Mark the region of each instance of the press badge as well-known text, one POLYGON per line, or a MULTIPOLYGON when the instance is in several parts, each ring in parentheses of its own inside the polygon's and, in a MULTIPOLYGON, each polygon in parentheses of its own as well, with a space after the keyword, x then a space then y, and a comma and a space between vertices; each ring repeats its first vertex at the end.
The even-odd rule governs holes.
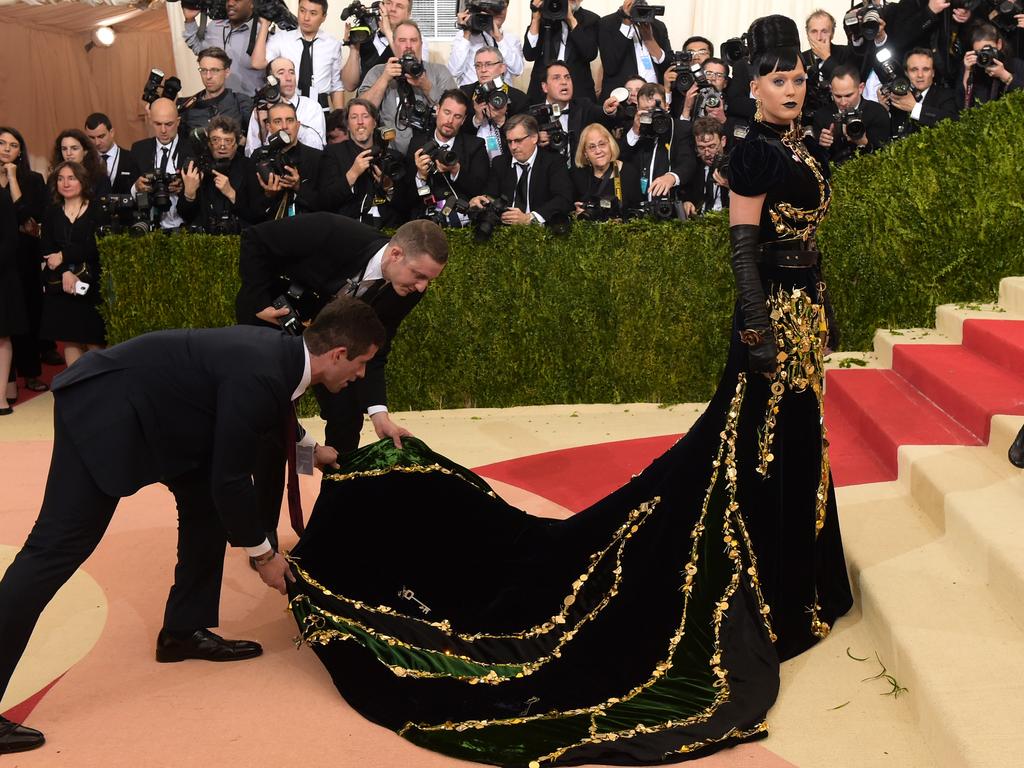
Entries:
POLYGON ((649 52, 645 49, 641 54, 641 60, 642 66, 645 71, 655 72, 654 65, 649 52))
POLYGON ((486 149, 489 155, 500 154, 501 150, 500 142, 494 134, 486 136, 485 141, 486 149))
POLYGON ((307 475, 314 475, 314 454, 315 446, 311 445, 303 445, 296 443, 296 470, 298 474, 307 475))

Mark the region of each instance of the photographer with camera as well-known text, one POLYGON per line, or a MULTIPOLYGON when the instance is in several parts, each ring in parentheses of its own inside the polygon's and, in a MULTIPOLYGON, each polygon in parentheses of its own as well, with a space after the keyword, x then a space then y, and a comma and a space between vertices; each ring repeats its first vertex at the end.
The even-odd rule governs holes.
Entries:
MULTIPOLYGON (((428 214, 438 215, 452 197, 467 201, 483 192, 490 172, 490 164, 484 140, 460 132, 470 108, 470 100, 461 90, 455 89, 443 94, 438 105, 435 131, 429 138, 420 134, 414 135, 409 148, 411 165, 410 170, 419 206, 428 205, 428 214)), ((437 222, 444 226, 465 226, 468 220, 464 213, 452 211, 437 222)))
POLYGON ((830 161, 834 166, 840 164, 857 155, 867 153, 883 146, 891 140, 889 115, 879 103, 863 98, 865 87, 855 66, 850 64, 843 64, 835 68, 830 86, 834 105, 825 105, 814 114, 814 129, 819 145, 828 152, 830 161))
POLYGON ((226 87, 226 82, 231 70, 231 60, 222 48, 212 47, 200 52, 198 56, 199 72, 204 85, 204 90, 196 95, 178 101, 178 108, 186 129, 205 128, 213 117, 219 115, 229 117, 243 125, 250 119, 253 106, 252 98, 244 94, 237 93, 226 87))
POLYGON ((495 47, 484 46, 477 51, 474 57, 474 65, 477 75, 477 82, 460 87, 470 100, 472 113, 463 124, 462 132, 476 136, 485 142, 487 153, 491 160, 508 151, 504 141, 503 128, 509 116, 527 111, 529 101, 525 93, 509 85, 504 79, 507 73, 500 50, 495 47))
POLYGON ((191 147, 178 139, 180 120, 175 103, 169 99, 161 98, 153 102, 149 110, 149 120, 155 136, 135 142, 132 146, 130 152, 137 165, 141 175, 136 181, 133 188, 137 202, 145 202, 146 215, 151 224, 159 223, 160 228, 171 230, 179 228, 183 221, 176 208, 183 183, 178 171, 186 166, 192 156, 191 147))
POLYGON ((598 34, 598 44, 604 72, 601 99, 606 99, 615 88, 623 86, 629 76, 640 75, 649 83, 661 83, 669 64, 667 53, 673 51, 665 24, 654 16, 664 15, 664 6, 651 6, 644 0, 624 0, 622 5, 616 12, 600 18, 598 34))
POLYGON ((570 71, 565 62, 555 61, 548 66, 542 86, 546 99, 545 103, 529 109, 540 126, 540 147, 563 156, 568 167, 577 150, 583 128, 592 123, 599 123, 609 128, 614 127, 618 101, 610 97, 602 108, 586 97, 576 97, 570 71))
POLYGON ((178 201, 178 211, 187 226, 197 228, 210 234, 238 234, 244 226, 262 220, 264 203, 260 200, 251 163, 239 149, 241 130, 239 123, 231 117, 220 115, 214 117, 206 128, 194 129, 189 140, 202 146, 192 146, 193 156, 181 171, 183 189, 178 201))
POLYGON ((521 44, 518 38, 505 35, 502 29, 508 11, 508 0, 465 0, 463 8, 457 15, 457 25, 461 31, 453 41, 448 61, 448 68, 460 86, 479 82, 475 68, 475 53, 483 47, 497 47, 500 51, 508 74, 515 78, 523 73, 525 66, 521 44))
MULTIPOLYGON (((374 0, 370 8, 356 0, 342 12, 343 19, 353 18, 357 23, 360 16, 368 18, 369 39, 364 39, 366 33, 359 35, 350 34, 352 24, 346 20, 345 45, 350 47, 350 53, 345 62, 341 75, 345 91, 355 92, 363 81, 367 73, 377 65, 385 64, 395 55, 394 31, 400 23, 411 19, 412 0, 374 0)), ((427 41, 421 41, 422 59, 426 60, 429 56, 427 41)))
MULTIPOLYGON (((702 67, 705 62, 714 56, 714 44, 704 36, 691 36, 684 43, 682 52, 676 53, 670 52, 670 60, 663 77, 662 82, 666 90, 667 99, 674 117, 681 118, 686 99, 679 98, 680 93, 688 98, 691 90, 696 95, 698 89, 688 88, 682 90, 682 86, 675 86, 681 73, 691 72, 691 66, 696 64, 702 67)), ((684 75, 684 82, 689 79, 684 75)), ((691 108, 692 115, 692 100, 690 100, 691 108)))
POLYGON ((574 192, 568 169, 560 157, 552 153, 541 151, 538 144, 540 130, 537 122, 531 115, 521 114, 510 117, 506 129, 506 137, 511 155, 498 157, 492 166, 486 188, 486 194, 475 197, 470 201, 471 207, 481 211, 498 206, 501 224, 520 225, 553 223, 566 219, 573 208, 574 192))
POLYGON ((569 67, 573 81, 581 95, 596 98, 597 93, 590 65, 598 56, 598 30, 599 18, 596 14, 581 7, 582 0, 530 0, 531 20, 523 41, 524 60, 534 62, 527 94, 529 103, 536 103, 543 99, 541 84, 548 65, 555 61, 564 61, 569 67))
POLYGON ((965 109, 997 99, 1006 93, 1024 88, 1024 60, 1008 57, 1002 36, 996 27, 986 22, 975 26, 970 37, 970 49, 964 56, 962 73, 957 85, 957 101, 965 109))
MULTIPOLYGON (((725 91, 729 84, 728 65, 720 59, 710 57, 705 59, 698 70, 694 70, 692 65, 689 73, 684 74, 683 83, 692 80, 692 84, 686 91, 683 100, 671 98, 679 95, 679 75, 673 78, 675 94, 667 91, 667 96, 672 104, 683 103, 678 116, 680 120, 689 121, 704 117, 711 117, 717 120, 720 124, 725 125, 727 120, 725 91)), ((671 69, 678 71, 678 66, 671 69)), ((670 79, 667 73, 666 80, 670 79)))
POLYGON ((448 67, 424 61, 421 54, 422 44, 420 29, 416 22, 410 20, 399 23, 394 30, 394 42, 397 54, 385 64, 376 66, 368 72, 359 89, 359 95, 379 108, 381 124, 395 127, 398 136, 392 145, 400 152, 406 153, 415 128, 424 132, 428 130, 431 111, 445 91, 458 87, 448 67))
POLYGON ((322 152, 300 142, 298 138, 300 128, 294 106, 286 101, 269 107, 269 122, 271 134, 277 137, 276 141, 270 142, 251 156, 256 169, 256 181, 263 191, 265 216, 260 218, 278 219, 321 210, 320 198, 318 189, 322 152), (288 137, 287 144, 283 140, 282 133, 288 137))
POLYGON ((721 123, 712 117, 702 117, 693 122, 693 133, 697 157, 700 162, 699 171, 694 174, 685 191, 683 206, 687 218, 700 214, 728 209, 729 205, 729 184, 728 175, 730 147, 727 146, 727 135, 721 123))
POLYGON ((269 63, 267 74, 274 77, 277 82, 276 87, 265 87, 261 89, 265 95, 269 90, 272 98, 262 99, 258 94, 255 107, 249 120, 245 149, 246 154, 251 157, 255 151, 263 145, 269 133, 269 107, 276 103, 288 103, 294 108, 299 126, 298 140, 305 145, 318 150, 324 148, 326 131, 324 113, 315 99, 298 94, 294 62, 285 58, 278 58, 269 63))
POLYGON ((696 172, 696 155, 693 147, 691 123, 673 118, 666 108, 666 96, 664 87, 657 83, 646 83, 638 93, 638 112, 631 127, 620 141, 621 157, 641 170, 641 193, 647 201, 678 195, 696 172))
POLYGON ((275 59, 284 58, 298 63, 297 85, 299 93, 303 96, 317 101, 325 113, 344 106, 344 90, 341 79, 342 57, 342 44, 338 39, 321 29, 326 17, 328 6, 327 0, 298 0, 298 28, 291 30, 277 30, 271 37, 270 33, 271 21, 261 18, 256 42, 252 55, 252 66, 262 68, 275 59))
POLYGON ((935 80, 943 87, 953 88, 967 38, 973 24, 984 20, 989 0, 960 0, 952 3, 948 0, 900 0, 890 23, 892 46, 900 53, 916 48, 927 48, 934 53, 935 80))
POLYGON ((941 120, 951 118, 955 120, 958 114, 955 91, 935 84, 934 52, 926 48, 915 48, 908 53, 904 61, 906 80, 903 88, 891 88, 880 94, 880 103, 890 110, 891 132, 894 137, 902 137, 917 131, 923 126, 932 126, 941 120))
POLYGON ((111 192, 115 194, 129 194, 136 180, 141 174, 134 159, 128 150, 117 145, 111 121, 107 115, 97 112, 89 115, 86 119, 84 126, 85 135, 93 142, 105 167, 111 186, 111 192))
POLYGON ((614 218, 621 219, 625 211, 638 207, 642 202, 643 197, 640 190, 640 175, 636 167, 619 159, 620 150, 617 142, 605 126, 595 123, 584 127, 575 157, 575 165, 571 173, 575 195, 575 209, 577 218, 593 221, 603 221, 614 218))
POLYGON ((323 155, 320 176, 321 205, 323 210, 339 213, 377 228, 393 228, 408 220, 408 194, 398 194, 396 183, 402 180, 407 168, 406 159, 386 144, 381 138, 379 128, 379 112, 373 104, 360 97, 347 103, 348 141, 326 147, 323 155))
POLYGON ((261 87, 263 78, 260 69, 253 66, 251 57, 255 44, 257 31, 253 0, 225 0, 226 19, 205 19, 202 27, 196 22, 200 14, 200 6, 208 7, 207 3, 201 2, 182 4, 184 22, 183 38, 191 50, 198 55, 205 49, 214 46, 223 49, 233 64, 232 70, 226 80, 226 87, 239 94, 251 94, 261 87))
POLYGON ((809 117, 819 108, 827 104, 830 98, 829 86, 835 67, 853 60, 854 56, 850 46, 833 43, 837 23, 832 14, 823 10, 816 10, 808 16, 805 23, 805 32, 810 48, 801 53, 808 79, 804 114, 809 117))

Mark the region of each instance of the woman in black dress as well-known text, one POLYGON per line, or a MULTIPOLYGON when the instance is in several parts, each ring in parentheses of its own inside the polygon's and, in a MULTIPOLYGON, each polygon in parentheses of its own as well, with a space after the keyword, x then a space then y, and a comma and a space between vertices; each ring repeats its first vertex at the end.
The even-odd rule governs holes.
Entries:
POLYGON ((52 202, 43 216, 41 250, 46 266, 43 272, 44 302, 41 335, 64 343, 64 362, 70 367, 87 349, 96 349, 105 344, 105 325, 99 313, 100 291, 100 265, 95 233, 97 224, 90 200, 87 171, 78 163, 64 162, 57 165, 51 178, 52 202))
POLYGON ((84 167, 88 178, 88 191, 91 200, 111 193, 111 185, 105 164, 92 141, 79 129, 66 129, 59 134, 55 140, 51 157, 51 181, 58 165, 64 162, 74 162, 84 167))
MULTIPOLYGON (((28 328, 28 321, 16 258, 17 250, 17 217, 9 190, 4 189, 0 191, 0 382, 7 383, 13 360, 12 336, 25 333, 28 328)), ((11 405, 12 401, 5 398, 0 403, 0 415, 10 415, 13 411, 11 405)))
POLYGON ((728 360, 718 389, 701 418, 670 450, 621 489, 564 522, 533 517, 502 502, 480 479, 407 437, 403 451, 382 442, 340 459, 342 471, 326 478, 308 527, 293 553, 292 609, 305 640, 316 650, 344 697, 361 713, 422 746, 476 762, 521 766, 669 763, 699 757, 723 746, 765 736, 767 712, 778 694, 778 664, 820 641, 852 604, 821 417, 825 321, 821 272, 813 237, 831 199, 825 169, 802 141, 797 121, 806 90, 797 26, 787 17, 760 18, 750 29, 752 85, 761 102, 758 124, 732 154, 733 258, 738 297, 728 360))
POLYGON ((606 127, 596 123, 587 126, 582 131, 571 175, 574 185, 577 216, 594 221, 603 221, 615 218, 622 218, 625 211, 638 207, 642 201, 642 197, 639 173, 633 165, 619 159, 619 146, 606 127))
POLYGON ((42 298, 39 263, 39 233, 46 202, 46 186, 42 176, 30 169, 26 144, 20 132, 13 128, 0 126, 0 196, 6 196, 13 205, 14 219, 4 218, 3 226, 14 229, 15 258, 24 299, 28 327, 25 333, 13 338, 14 356, 7 387, 7 399, 13 402, 17 397, 16 376, 24 377, 26 388, 33 391, 45 391, 49 387, 39 378, 42 374, 38 331, 41 317, 42 298))

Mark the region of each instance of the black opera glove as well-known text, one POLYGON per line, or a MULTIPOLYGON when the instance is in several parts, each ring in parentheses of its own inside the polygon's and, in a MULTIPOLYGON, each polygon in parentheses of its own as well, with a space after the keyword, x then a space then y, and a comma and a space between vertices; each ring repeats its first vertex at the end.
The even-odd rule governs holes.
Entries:
POLYGON ((730 227, 730 236, 732 248, 732 265, 739 302, 745 324, 740 337, 749 347, 748 353, 750 370, 755 373, 775 373, 778 351, 766 305, 766 298, 761 283, 758 265, 760 227, 755 225, 735 225, 730 227))

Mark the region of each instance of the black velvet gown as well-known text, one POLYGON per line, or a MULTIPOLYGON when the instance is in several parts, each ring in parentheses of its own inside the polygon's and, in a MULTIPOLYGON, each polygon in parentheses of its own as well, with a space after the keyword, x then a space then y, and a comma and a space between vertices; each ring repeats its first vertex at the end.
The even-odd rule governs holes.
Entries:
MULTIPOLYGON (((303 638, 317 652, 344 698, 364 716, 429 749, 481 763, 514 766, 671 764, 767 734, 766 714, 778 695, 779 661, 801 652, 828 634, 831 625, 852 603, 839 530, 822 417, 822 360, 825 319, 818 268, 764 268, 761 274, 783 363, 774 379, 747 373, 747 349, 734 330, 726 371, 708 408, 686 436, 618 491, 563 522, 533 517, 505 503, 479 478, 409 438, 401 452, 385 440, 344 457, 341 472, 326 479, 307 529, 291 555, 297 579, 290 604, 303 638)), ((829 192, 824 174, 802 142, 758 125, 732 157, 732 189, 743 195, 765 194, 763 240, 809 240, 828 207, 829 192)))

